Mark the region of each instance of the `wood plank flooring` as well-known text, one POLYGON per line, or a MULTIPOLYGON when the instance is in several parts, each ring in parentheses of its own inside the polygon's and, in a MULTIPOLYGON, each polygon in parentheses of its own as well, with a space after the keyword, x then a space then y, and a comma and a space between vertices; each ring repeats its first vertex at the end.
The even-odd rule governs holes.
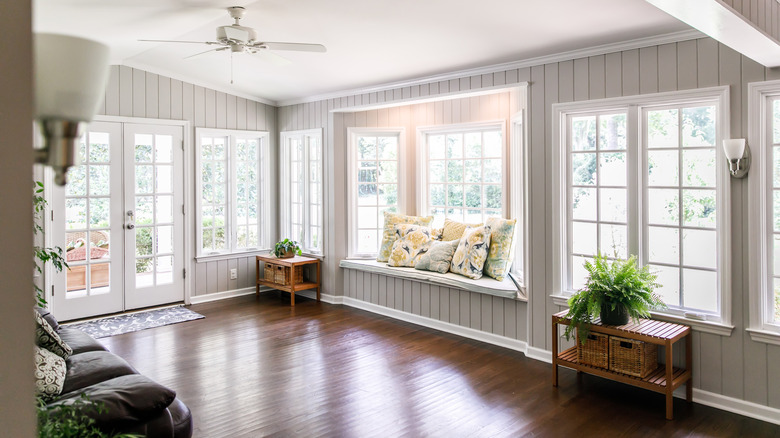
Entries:
POLYGON ((190 306, 207 318, 101 339, 110 350, 122 356, 142 373, 174 389, 193 412, 196 437, 324 436, 333 437, 567 437, 658 437, 663 436, 780 437, 780 426, 675 399, 675 421, 664 420, 664 396, 561 368, 559 389, 551 387, 551 365, 527 358, 520 353, 343 306, 328 305, 297 296, 295 308, 274 292, 190 306))

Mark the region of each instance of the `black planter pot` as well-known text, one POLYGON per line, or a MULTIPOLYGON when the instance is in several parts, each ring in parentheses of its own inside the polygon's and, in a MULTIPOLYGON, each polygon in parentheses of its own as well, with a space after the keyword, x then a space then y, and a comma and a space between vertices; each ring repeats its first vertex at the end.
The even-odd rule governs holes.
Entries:
POLYGON ((625 306, 621 305, 617 305, 613 311, 609 304, 603 304, 601 308, 600 316, 602 324, 609 325, 615 325, 615 326, 628 324, 629 319, 629 314, 625 306))

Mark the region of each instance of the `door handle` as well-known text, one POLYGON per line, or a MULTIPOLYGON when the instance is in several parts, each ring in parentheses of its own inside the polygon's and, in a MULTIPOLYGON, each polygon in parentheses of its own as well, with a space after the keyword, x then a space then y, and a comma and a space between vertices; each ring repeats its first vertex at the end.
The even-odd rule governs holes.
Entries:
POLYGON ((129 229, 134 229, 135 225, 134 227, 134 224, 127 224, 126 228, 129 229))

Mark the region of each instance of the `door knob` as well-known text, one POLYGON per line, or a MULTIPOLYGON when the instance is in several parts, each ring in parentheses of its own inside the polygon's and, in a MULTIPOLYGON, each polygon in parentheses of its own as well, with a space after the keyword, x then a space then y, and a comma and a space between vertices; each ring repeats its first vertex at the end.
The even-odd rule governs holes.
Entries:
POLYGON ((128 224, 127 227, 127 229, 134 229, 134 224, 128 224))

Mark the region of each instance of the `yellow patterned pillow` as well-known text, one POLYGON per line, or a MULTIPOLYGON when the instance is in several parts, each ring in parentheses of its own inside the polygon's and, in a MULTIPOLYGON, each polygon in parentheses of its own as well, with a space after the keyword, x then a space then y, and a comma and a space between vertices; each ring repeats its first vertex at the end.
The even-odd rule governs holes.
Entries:
POLYGON ((387 262, 390 255, 395 238, 395 225, 402 224, 413 224, 428 227, 433 220, 433 216, 423 217, 413 216, 409 216, 388 212, 384 212, 384 226, 382 242, 377 257, 377 261, 382 262, 387 262))
POLYGON ((466 228, 471 227, 478 227, 483 224, 468 224, 450 220, 451 219, 445 219, 444 228, 443 226, 441 240, 445 241, 456 240, 460 240, 462 237, 466 228))
POLYGON ((485 224, 491 228, 491 238, 488 256, 483 269, 484 274, 497 280, 502 281, 510 270, 514 258, 516 219, 508 220, 500 218, 489 218, 485 224))
POLYGON ((491 234, 491 230, 489 226, 481 226, 476 228, 469 228, 465 230, 452 260, 450 271, 475 279, 482 278, 484 264, 488 254, 491 234))
POLYGON ((419 260, 427 251, 432 240, 430 229, 427 227, 409 224, 401 224, 395 226, 395 235, 397 239, 393 244, 391 253, 388 260, 388 265, 395 267, 414 267, 419 260))

